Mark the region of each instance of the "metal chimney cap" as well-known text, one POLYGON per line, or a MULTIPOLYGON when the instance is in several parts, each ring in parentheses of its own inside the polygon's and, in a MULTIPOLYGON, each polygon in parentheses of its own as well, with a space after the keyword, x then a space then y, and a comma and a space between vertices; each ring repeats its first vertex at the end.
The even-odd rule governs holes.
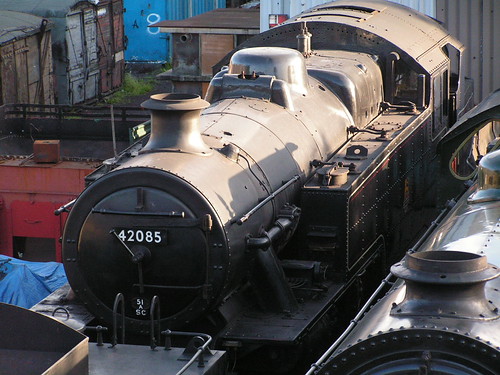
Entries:
POLYGON ((210 103, 202 99, 199 95, 183 93, 164 93, 153 95, 147 100, 140 105, 144 108, 152 110, 181 111, 198 110, 206 108, 210 105, 210 103))
POLYGON ((391 272, 398 277, 406 280, 428 284, 470 284, 487 281, 500 276, 500 270, 494 265, 488 263, 486 257, 478 254, 456 251, 424 251, 406 255, 402 262, 397 263, 391 267, 391 272))

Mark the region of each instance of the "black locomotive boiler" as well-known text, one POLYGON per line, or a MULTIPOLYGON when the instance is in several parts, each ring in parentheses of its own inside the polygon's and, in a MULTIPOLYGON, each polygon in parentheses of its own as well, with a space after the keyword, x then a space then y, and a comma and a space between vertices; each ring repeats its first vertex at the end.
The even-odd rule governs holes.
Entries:
POLYGON ((70 209, 63 237, 63 257, 68 279, 76 295, 102 325, 112 321, 116 295, 124 295, 126 332, 149 335, 151 315, 158 319, 162 328, 205 331, 215 336, 216 346, 237 354, 237 367, 289 372, 321 335, 338 331, 370 293, 372 282, 428 224, 439 202, 436 151, 437 142, 470 101, 470 85, 459 73, 462 45, 431 19, 400 5, 381 1, 338 1, 309 11, 246 42, 213 79, 204 100, 189 94, 159 94, 142 104, 151 111, 151 135, 90 175, 89 185, 70 209))
MULTIPOLYGON (((484 132, 475 131, 474 138, 489 138, 483 144, 488 146, 481 154, 491 151, 480 159, 476 182, 456 203, 452 201, 450 212, 438 221, 437 225, 412 248, 402 260, 391 267, 392 274, 399 277, 382 299, 377 292, 369 300, 376 302, 367 313, 362 309, 344 333, 311 369, 308 374, 326 374, 359 375, 430 374, 497 375, 500 371, 500 238, 500 130, 498 123, 500 116, 500 90, 497 90, 468 116, 469 125, 464 121, 451 130, 442 143, 450 143, 448 138, 467 140, 467 133, 487 124, 484 132)), ((466 176, 456 164, 461 162, 468 164, 467 159, 458 160, 464 153, 458 151, 452 159, 453 175, 466 176)), ((459 141, 452 149, 460 151, 459 141)), ((379 289, 383 290, 384 282, 379 289)))

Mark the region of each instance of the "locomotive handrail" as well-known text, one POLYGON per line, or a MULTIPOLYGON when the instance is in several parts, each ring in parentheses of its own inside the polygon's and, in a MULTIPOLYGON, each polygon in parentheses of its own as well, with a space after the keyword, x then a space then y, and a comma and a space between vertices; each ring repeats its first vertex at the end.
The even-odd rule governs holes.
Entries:
MULTIPOLYGON (((345 330, 318 360, 318 361, 312 364, 310 370, 304 375, 313 375, 315 371, 319 369, 338 347, 341 343, 351 332, 368 309, 386 284, 391 284, 390 279, 394 276, 390 272, 371 296, 345 330)), ((446 206, 432 223, 424 234, 411 249, 408 250, 408 253, 414 253, 416 250, 430 234, 446 215, 452 207, 457 203, 452 199, 446 203, 446 206)))
POLYGON ((377 298, 379 294, 386 285, 391 285, 394 283, 389 280, 394 277, 390 272, 382 281, 375 291, 363 306, 356 316, 351 321, 349 325, 346 329, 337 339, 316 362, 312 364, 310 370, 304 375, 313 375, 324 363, 332 354, 336 350, 340 344, 345 338, 354 328, 360 320, 365 313, 377 298))
POLYGON ((178 212, 174 211, 166 212, 149 212, 127 211, 110 210, 104 209, 97 209, 93 208, 91 212, 93 213, 106 214, 126 215, 145 216, 160 216, 175 217, 184 218, 185 214, 184 212, 178 212))
POLYGON ((159 298, 156 294, 152 299, 151 303, 150 312, 150 346, 151 350, 155 350, 157 346, 157 341, 159 344, 161 335, 160 322, 160 311, 159 298), (157 320, 158 336, 156 340, 155 336, 155 312, 157 312, 157 320))
POLYGON ((239 219, 235 221, 238 225, 241 225, 246 221, 256 212, 266 204, 273 199, 280 193, 290 186, 290 185, 294 183, 300 179, 300 175, 295 175, 282 186, 272 193, 258 204, 249 211, 239 219))
POLYGON ((178 336, 193 337, 193 340, 197 339, 202 341, 204 341, 203 345, 197 347, 196 352, 186 364, 174 375, 182 375, 199 357, 198 363, 198 367, 204 367, 203 353, 208 350, 208 345, 212 342, 212 338, 209 334, 190 332, 184 332, 176 331, 166 330, 161 332, 161 334, 166 336, 166 341, 165 350, 170 350, 170 336, 178 336))
POLYGON ((111 348, 115 347, 117 344, 117 323, 118 307, 121 302, 122 328, 121 326, 122 335, 121 339, 123 344, 125 343, 125 318, 124 301, 124 297, 122 293, 118 293, 115 298, 113 309, 113 332, 112 343, 110 347, 111 348))
POLYGON ((418 248, 430 235, 435 228, 439 225, 442 220, 451 209, 452 208, 456 205, 457 201, 456 199, 451 199, 446 202, 445 206, 435 220, 434 220, 426 231, 419 239, 412 248, 408 250, 408 253, 414 253, 418 248))
POLYGON ((65 212, 69 212, 69 209, 75 204, 76 200, 77 199, 73 199, 73 200, 65 204, 56 210, 54 211, 54 215, 58 216, 62 213, 65 212))

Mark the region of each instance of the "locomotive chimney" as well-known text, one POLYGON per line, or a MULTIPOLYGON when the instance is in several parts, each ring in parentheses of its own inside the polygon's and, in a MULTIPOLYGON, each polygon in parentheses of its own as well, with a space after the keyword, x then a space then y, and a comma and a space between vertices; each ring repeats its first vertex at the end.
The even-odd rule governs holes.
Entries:
POLYGON ((406 294, 404 300, 392 308, 391 315, 435 316, 476 319, 494 319, 499 317, 499 312, 492 302, 487 300, 485 294, 485 286, 486 282, 499 276, 500 272, 497 267, 487 263, 487 258, 478 254, 456 251, 425 251, 406 255, 403 261, 392 266, 390 272, 406 281, 406 294))
POLYGON ((207 155, 211 152, 210 148, 205 144, 201 136, 199 122, 201 110, 209 106, 209 103, 202 99, 198 95, 174 93, 166 93, 153 95, 146 101, 141 104, 142 107, 151 110, 151 134, 148 142, 141 151, 141 153, 156 152, 183 152, 207 155))

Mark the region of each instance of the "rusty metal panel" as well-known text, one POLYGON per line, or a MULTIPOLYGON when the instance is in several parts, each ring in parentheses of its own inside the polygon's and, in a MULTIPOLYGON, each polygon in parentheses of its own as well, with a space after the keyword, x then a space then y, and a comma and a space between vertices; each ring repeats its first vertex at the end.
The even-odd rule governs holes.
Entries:
POLYGON ((99 72, 98 68, 97 47, 97 28, 96 14, 93 8, 80 11, 67 15, 66 39, 68 55, 68 71, 70 102, 72 104, 83 102, 96 97, 97 93, 99 72))
POLYGON ((456 37, 466 45, 466 49, 463 60, 463 71, 464 75, 474 80, 474 100, 477 104, 491 92, 500 87, 500 66, 498 62, 500 58, 500 23, 500 3, 496 0, 484 0, 480 1, 472 0, 436 0, 436 18, 456 37))
POLYGON ((1 79, 2 103, 9 103, 20 102, 38 104, 53 104, 53 84, 51 83, 52 67, 51 55, 49 51, 48 56, 43 55, 40 49, 43 45, 50 47, 50 33, 30 35, 25 38, 5 44, 0 48, 1 64, 0 69, 1 79), (40 62, 40 56, 43 56, 43 66, 40 62))
POLYGON ((123 5, 123 0, 114 0, 111 4, 113 18, 114 32, 114 41, 115 51, 124 51, 124 29, 123 14, 124 10, 123 5))
POLYGON ((217 63, 228 53, 235 47, 234 36, 221 34, 222 35, 210 34, 200 34, 200 39, 201 49, 200 53, 201 65, 201 75, 212 75, 212 67, 217 63))
POLYGON ((86 75, 85 80, 85 100, 93 99, 97 97, 99 72, 98 68, 97 45, 97 16, 94 8, 83 11, 84 35, 84 48, 86 53, 85 60, 86 63, 85 70, 86 75))
POLYGON ((27 57, 27 52, 28 48, 24 39, 19 41, 14 42, 14 55, 16 75, 17 91, 17 102, 29 102, 28 86, 27 67, 28 62, 27 57))
POLYGON ((2 93, 2 100, 3 104, 8 103, 13 103, 17 102, 16 91, 17 84, 14 54, 14 47, 13 43, 3 46, 0 48, 1 64, 1 71, 2 93))
POLYGON ((83 42, 81 13, 79 12, 67 16, 66 39, 68 55, 67 54, 68 62, 68 72, 70 103, 75 104, 84 101, 84 96, 78 88, 79 83, 83 89, 83 84, 82 80, 84 75, 84 69, 83 58, 84 54, 83 49, 83 42))
POLYGON ((40 61, 39 57, 40 53, 38 41, 38 36, 32 36, 27 38, 26 37, 27 55, 27 66, 26 68, 27 72, 28 94, 28 103, 40 103, 42 102, 41 98, 42 94, 41 87, 42 82, 41 80, 40 61))
POLYGON ((103 94, 109 93, 120 87, 123 82, 124 66, 124 45, 123 41, 124 37, 123 22, 123 6, 121 0, 116 1, 100 2, 97 11, 97 21, 98 39, 97 37, 100 78, 99 92, 103 94))
POLYGON ((125 62, 124 55, 124 49, 125 51, 124 42, 125 37, 124 33, 123 10, 123 0, 116 0, 111 3, 112 12, 113 18, 112 18, 114 34, 114 67, 112 77, 112 85, 113 89, 118 88, 122 85, 124 77, 125 62))
POLYGON ((40 53, 41 59, 40 63, 41 79, 41 85, 40 89, 43 100, 39 103, 46 104, 55 104, 55 99, 54 76, 52 61, 52 44, 51 33, 52 32, 48 31, 42 34, 40 44, 40 53))
POLYGON ((187 75, 196 76, 200 74, 200 57, 199 34, 173 34, 173 46, 174 56, 172 63, 173 71, 178 75, 187 75))
POLYGON ((112 90, 112 78, 111 76, 113 67, 114 43, 111 19, 112 15, 110 13, 110 4, 106 3, 104 4, 99 4, 97 11, 97 23, 99 31, 99 36, 97 39, 99 54, 100 84, 100 93, 106 93, 112 90))

